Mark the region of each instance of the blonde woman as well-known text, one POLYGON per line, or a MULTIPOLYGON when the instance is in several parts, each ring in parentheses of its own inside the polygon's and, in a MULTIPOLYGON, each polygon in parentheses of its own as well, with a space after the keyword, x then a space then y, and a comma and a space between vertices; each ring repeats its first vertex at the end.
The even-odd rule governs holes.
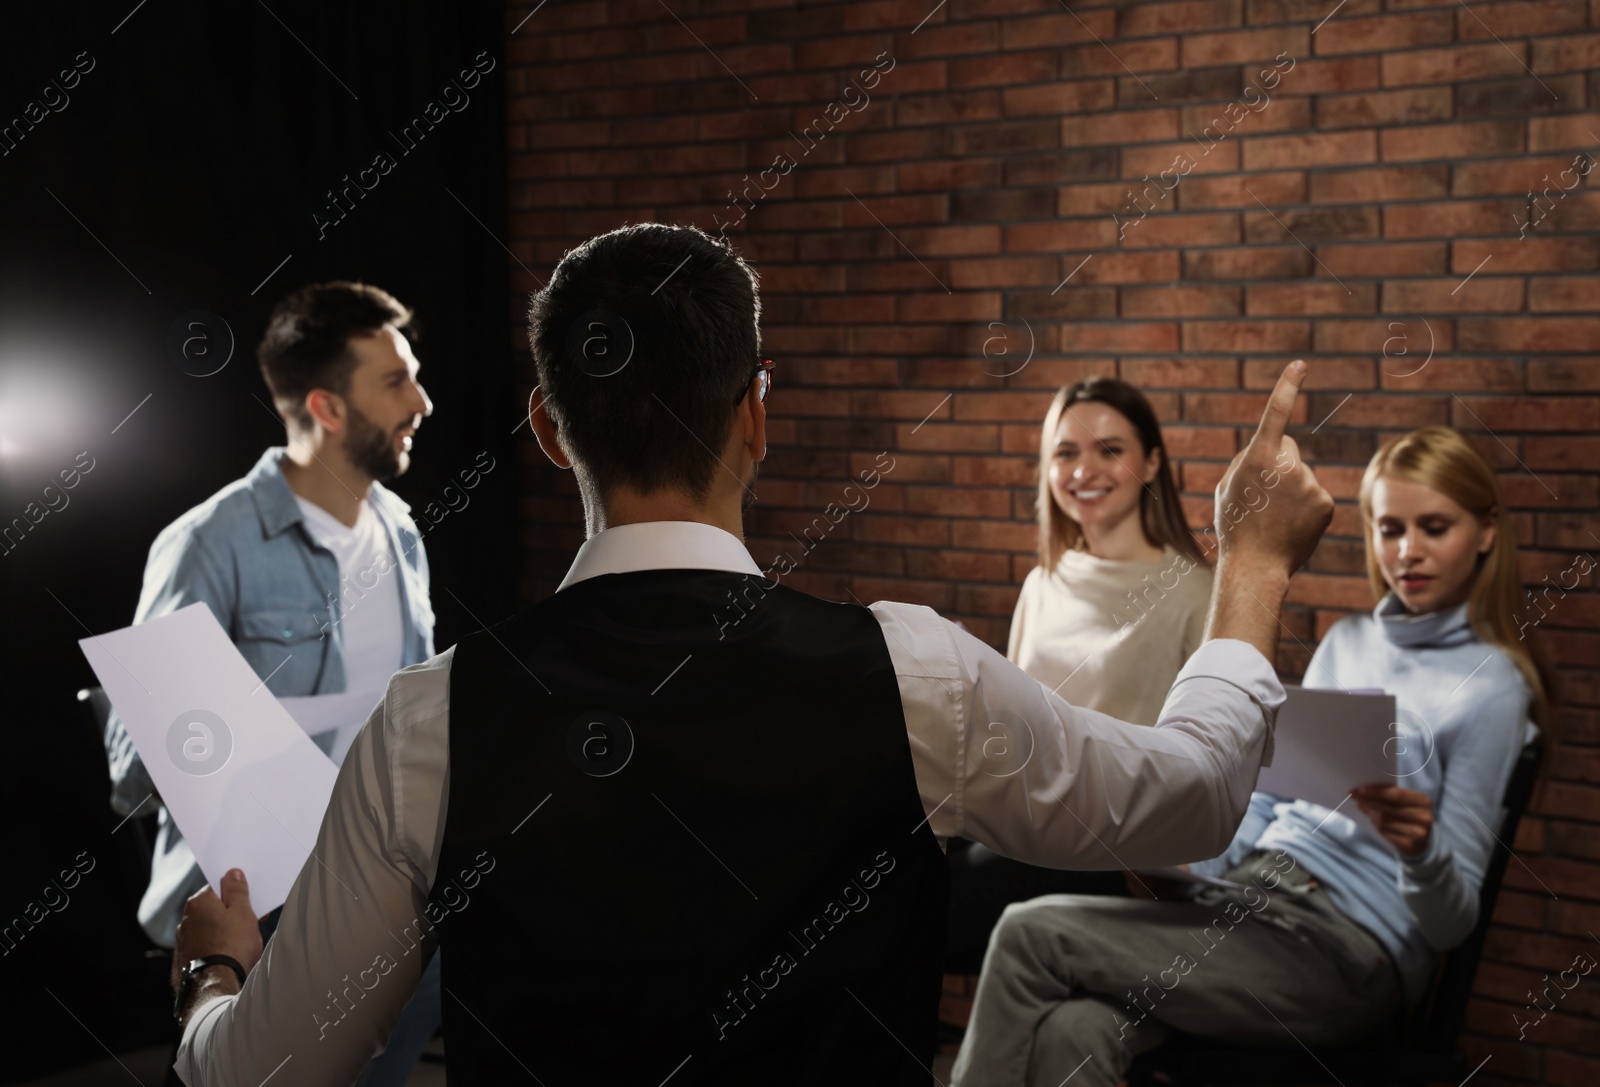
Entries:
POLYGON ((1371 822, 1371 830, 1337 808, 1257 792, 1228 851, 1193 868, 1240 883, 1241 889, 1207 889, 1189 901, 1150 901, 1053 894, 1009 908, 995 928, 952 1086, 1057 1084, 1074 1072, 1081 1087, 1114 1085, 1137 1053, 1156 1045, 1171 1028, 1238 1043, 1328 1045, 1350 1042, 1393 1021, 1420 999, 1438 954, 1459 944, 1473 928, 1501 799, 1521 747, 1542 730, 1551 742, 1553 672, 1531 627, 1518 628, 1519 582, 1514 531, 1494 474, 1479 452, 1454 429, 1430 426, 1388 444, 1370 461, 1359 492, 1368 566, 1377 608, 1337 622, 1313 655, 1304 685, 1340 689, 1383 688, 1396 696, 1402 736, 1395 779, 1354 788, 1351 801, 1371 822))
MULTIPOLYGON (((1007 655, 1015 664, 1072 703, 1137 724, 1153 725, 1181 667, 1202 641, 1213 576, 1186 523, 1156 414, 1139 389, 1117 379, 1093 378, 1058 390, 1042 426, 1039 474, 1039 563, 1025 579, 1014 613, 1007 655)), ((969 973, 978 970, 993 926, 1007 904, 1050 892, 1127 894, 1121 872, 1068 872, 1034 867, 1002 857, 986 847, 957 840, 951 843, 951 903, 947 936, 947 969, 969 973)))

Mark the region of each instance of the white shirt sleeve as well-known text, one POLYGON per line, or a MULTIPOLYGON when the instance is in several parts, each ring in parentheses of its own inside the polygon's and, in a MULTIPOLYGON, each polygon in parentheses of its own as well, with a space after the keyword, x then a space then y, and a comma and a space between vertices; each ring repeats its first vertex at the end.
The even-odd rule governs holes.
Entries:
POLYGON ((1042 866, 1089 869, 1177 864, 1213 857, 1226 849, 1246 811, 1263 756, 1270 758, 1272 726, 1285 694, 1269 662, 1247 642, 1217 638, 1202 645, 1178 673, 1154 728, 1129 723, 1067 703, 989 646, 925 607, 884 601, 870 606, 881 624, 898 676, 917 781, 932 830, 941 841, 955 835, 983 843, 1003 855, 1042 866))
POLYGON ((382 1048, 437 945, 427 910, 448 791, 448 669, 452 650, 397 673, 343 762, 312 853, 289 891, 275 934, 237 996, 211 1001, 187 1024, 174 1067, 189 1087, 255 1087, 282 1069, 279 1083, 349 1084, 382 1048))

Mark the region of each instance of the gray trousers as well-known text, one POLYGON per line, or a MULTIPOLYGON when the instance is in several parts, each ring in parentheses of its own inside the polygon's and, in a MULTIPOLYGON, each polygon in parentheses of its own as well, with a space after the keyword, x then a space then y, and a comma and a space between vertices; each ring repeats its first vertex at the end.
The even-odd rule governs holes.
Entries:
POLYGON ((1400 1013, 1404 1004, 1400 978, 1385 949, 1372 935, 1334 909, 1323 888, 1284 852, 1256 851, 1228 873, 1244 890, 1208 888, 1189 901, 1158 901, 1085 895, 1049 895, 1008 906, 990 939, 966 1035, 953 1068, 952 1087, 1062 1087, 1115 1087, 1136 1055, 1159 1044, 1172 1028, 1221 1040, 1264 1045, 1331 1044, 1359 1037, 1400 1013))

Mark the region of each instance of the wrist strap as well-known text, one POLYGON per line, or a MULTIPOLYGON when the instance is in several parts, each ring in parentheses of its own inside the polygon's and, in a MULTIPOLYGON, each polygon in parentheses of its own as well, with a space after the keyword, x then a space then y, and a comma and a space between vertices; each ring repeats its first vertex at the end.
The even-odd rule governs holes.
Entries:
POLYGON ((182 1025, 183 1013, 195 980, 196 971, 210 966, 221 965, 229 967, 237 976, 241 989, 244 984, 246 973, 242 965, 236 959, 224 954, 213 954, 190 960, 184 966, 176 989, 173 1010, 174 1019, 182 1025))
POLYGON ((213 954, 201 957, 198 961, 205 966, 224 965, 229 967, 235 974, 241 987, 243 986, 246 976, 246 972, 242 965, 235 959, 225 954, 213 954))

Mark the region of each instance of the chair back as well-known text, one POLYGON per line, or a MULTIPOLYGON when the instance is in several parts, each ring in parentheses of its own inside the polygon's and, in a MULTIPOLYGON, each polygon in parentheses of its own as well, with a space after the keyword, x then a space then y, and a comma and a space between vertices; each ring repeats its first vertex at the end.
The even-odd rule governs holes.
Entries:
POLYGON ((1425 1052, 1453 1053, 1462 1027, 1480 957, 1491 923, 1498 895, 1521 818, 1529 802, 1543 756, 1539 738, 1525 745, 1516 763, 1502 800, 1500 823, 1479 891, 1479 908, 1476 925, 1467 938, 1443 957, 1435 979, 1412 1018, 1412 1043, 1425 1052))
MULTIPOLYGON (((130 837, 133 843, 131 850, 134 868, 148 881, 153 847, 150 820, 156 809, 155 804, 146 804, 122 825, 118 829, 130 837)), ((76 695, 77 701, 86 708, 87 719, 94 731, 95 739, 101 750, 105 749, 105 736, 112 708, 110 701, 103 688, 97 685, 80 689, 76 695)), ((106 771, 109 777, 109 763, 106 771)), ((141 894, 144 884, 140 884, 141 894)))

